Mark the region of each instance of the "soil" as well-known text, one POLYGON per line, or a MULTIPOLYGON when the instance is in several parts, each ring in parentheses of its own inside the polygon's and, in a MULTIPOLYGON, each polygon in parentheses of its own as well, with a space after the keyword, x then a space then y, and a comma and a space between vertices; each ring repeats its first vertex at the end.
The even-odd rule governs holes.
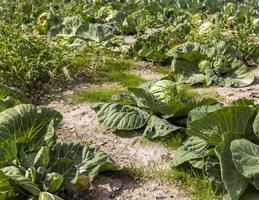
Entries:
POLYGON ((149 80, 158 79, 163 77, 163 75, 155 72, 154 69, 155 67, 151 62, 141 61, 139 63, 138 61, 136 68, 135 73, 143 77, 144 79, 149 80))
MULTIPOLYGON (((92 86, 87 84, 82 84, 57 94, 51 98, 46 105, 59 111, 64 117, 63 121, 58 131, 59 137, 68 141, 85 141, 99 148, 111 156, 111 158, 121 166, 131 169, 140 168, 145 171, 144 177, 138 179, 119 173, 112 173, 99 176, 92 184, 91 191, 88 195, 77 199, 110 200, 108 199, 123 200, 186 200, 190 199, 189 195, 180 190, 177 186, 177 182, 174 183, 154 178, 153 173, 159 171, 167 171, 170 167, 170 160, 174 157, 175 150, 165 148, 163 145, 145 140, 139 132, 115 132, 106 129, 99 124, 95 112, 91 109, 91 105, 86 103, 75 105, 70 104, 65 100, 67 95, 71 95, 76 91, 92 86)), ((240 97, 251 97, 257 100, 259 99, 259 70, 258 68, 253 70, 256 75, 256 80, 254 84, 245 88, 227 88, 215 86, 208 88, 203 88, 199 90, 212 89, 218 92, 227 102, 240 97)), ((146 79, 152 79, 159 78, 162 76, 156 73, 152 70, 153 64, 145 62, 140 62, 135 72, 141 75, 146 79)))
MULTIPOLYGON (((152 173, 158 170, 168 170, 170 167, 169 163, 173 156, 174 152, 157 143, 153 143, 143 139, 139 133, 127 133, 119 132, 115 133, 110 130, 107 130, 98 123, 95 112, 91 108, 89 104, 70 105, 63 99, 58 98, 49 102, 48 106, 54 108, 63 114, 64 119, 58 131, 59 137, 67 141, 86 141, 93 145, 98 147, 103 151, 110 155, 113 160, 123 167, 132 168, 140 168, 145 171, 145 174, 152 173)), ((162 180, 145 178, 138 181, 132 178, 123 176, 119 174, 116 176, 101 176, 94 181, 92 191, 87 199, 104 200, 112 199, 121 200, 135 199, 138 200, 151 200, 162 199, 166 200, 173 199, 180 199, 185 200, 189 199, 187 195, 175 188, 173 184, 162 180)))

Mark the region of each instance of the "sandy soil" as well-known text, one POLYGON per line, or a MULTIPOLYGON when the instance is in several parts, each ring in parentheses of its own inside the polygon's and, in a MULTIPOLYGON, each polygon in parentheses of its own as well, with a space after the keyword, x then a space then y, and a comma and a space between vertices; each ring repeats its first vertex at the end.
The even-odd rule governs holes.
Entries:
MULTIPOLYGON (((140 168, 146 172, 144 173, 152 173, 157 170, 166 170, 170 168, 169 163, 174 154, 174 150, 169 150, 159 144, 150 142, 143 139, 139 133, 114 133, 99 125, 95 112, 91 108, 89 104, 70 105, 61 98, 58 98, 48 103, 48 106, 54 108, 63 114, 64 119, 58 131, 59 137, 65 140, 72 141, 86 141, 99 148, 110 155, 120 166, 127 167, 140 168)), ((171 183, 165 181, 146 178, 142 180, 138 181, 128 177, 122 177, 118 176, 100 176, 93 184, 93 189, 89 199, 102 200, 110 199, 123 200, 131 199, 136 200, 177 199, 189 199, 187 195, 175 188, 171 183)))
POLYGON ((138 62, 136 68, 135 73, 143 77, 143 78, 147 80, 158 79, 163 77, 163 75, 158 73, 154 71, 155 66, 150 62, 143 61, 139 61, 141 62, 138 62))

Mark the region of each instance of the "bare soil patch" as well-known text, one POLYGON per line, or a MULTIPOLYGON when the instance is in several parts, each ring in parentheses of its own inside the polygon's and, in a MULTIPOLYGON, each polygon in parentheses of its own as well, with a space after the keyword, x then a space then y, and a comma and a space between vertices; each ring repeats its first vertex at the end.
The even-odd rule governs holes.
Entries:
MULTIPOLYGON (((173 199, 182 200, 189 199, 188 195, 177 189, 172 183, 157 179, 158 178, 152 179, 149 177, 149 173, 153 173, 157 170, 168 170, 170 167, 170 162, 175 152, 166 148, 160 144, 154 143, 143 139, 139 132, 134 132, 114 133, 110 130, 106 129, 99 124, 95 113, 91 108, 89 104, 70 105, 63 99, 65 95, 63 93, 48 103, 48 106, 58 110, 64 117, 63 121, 58 131, 59 137, 67 141, 81 141, 88 142, 93 145, 98 147, 105 152, 110 155, 112 159, 116 161, 120 166, 130 168, 141 168, 141 170, 145 171, 145 177, 138 181, 134 179, 118 173, 101 176, 93 182, 92 189, 89 195, 86 199, 105 200, 111 199, 120 200, 126 200, 130 199, 135 200, 154 200, 161 199, 166 200, 173 199)), ((70 94, 74 91, 66 91, 65 94, 70 94)))

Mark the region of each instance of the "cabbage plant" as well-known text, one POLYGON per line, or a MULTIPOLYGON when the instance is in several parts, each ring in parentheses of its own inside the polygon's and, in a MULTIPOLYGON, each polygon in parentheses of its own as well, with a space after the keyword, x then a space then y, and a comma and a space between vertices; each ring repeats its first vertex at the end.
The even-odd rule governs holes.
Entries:
POLYGON ((31 104, 20 104, 2 111, 0 117, 0 199, 11 199, 15 198, 22 199, 39 199, 43 200, 52 199, 60 199, 59 194, 61 190, 68 189, 75 187, 79 190, 87 190, 87 184, 97 176, 100 172, 110 170, 118 170, 119 168, 107 155, 96 148, 90 147, 86 144, 80 143, 64 142, 58 139, 56 133, 57 126, 62 119, 62 115, 58 112, 47 107, 35 106, 31 104))
POLYGON ((184 122, 189 111, 196 106, 216 104, 216 100, 209 98, 205 98, 195 99, 193 94, 187 92, 187 89, 182 81, 162 80, 157 81, 151 81, 137 87, 133 87, 128 89, 130 93, 123 97, 131 101, 131 104, 127 105, 116 103, 97 103, 92 106, 96 113, 100 123, 109 128, 119 130, 134 130, 142 128, 145 128, 144 132, 144 136, 151 138, 162 137, 172 133, 180 129, 184 126, 184 122))
POLYGON ((7 85, 0 83, 0 112, 8 108, 12 107, 21 103, 29 103, 29 101, 25 94, 23 92, 16 88, 7 86, 7 85))
POLYGON ((223 41, 206 44, 202 44, 195 42, 187 42, 179 45, 167 52, 168 56, 173 57, 172 63, 172 67, 173 71, 177 74, 184 74, 185 80, 188 83, 193 85, 196 84, 201 84, 210 85, 213 83, 223 86, 243 87, 252 84, 254 80, 254 75, 243 62, 239 59, 239 55, 237 51, 232 47, 228 45, 223 41))
POLYGON ((193 109, 189 114, 188 119, 187 132, 189 137, 177 151, 172 163, 175 167, 187 162, 189 163, 194 167, 205 170, 206 174, 213 185, 221 189, 227 199, 238 200, 246 190, 249 183, 253 184, 257 190, 259 189, 257 176, 258 178, 259 173, 256 168, 259 156, 258 151, 259 153, 259 107, 254 100, 239 99, 229 106, 225 107, 221 105, 204 106, 193 109))

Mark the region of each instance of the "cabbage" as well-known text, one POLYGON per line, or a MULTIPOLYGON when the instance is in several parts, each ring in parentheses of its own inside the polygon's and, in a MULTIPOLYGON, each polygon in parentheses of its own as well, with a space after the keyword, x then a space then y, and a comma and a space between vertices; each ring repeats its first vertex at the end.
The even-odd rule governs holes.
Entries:
POLYGON ((199 63, 198 67, 201 72, 202 72, 206 71, 204 70, 210 67, 211 66, 211 62, 207 60, 204 60, 200 62, 199 63))
POLYGON ((175 94, 175 85, 173 81, 167 80, 163 80, 156 82, 150 89, 150 91, 155 97, 163 102, 167 102, 171 100, 175 94))

